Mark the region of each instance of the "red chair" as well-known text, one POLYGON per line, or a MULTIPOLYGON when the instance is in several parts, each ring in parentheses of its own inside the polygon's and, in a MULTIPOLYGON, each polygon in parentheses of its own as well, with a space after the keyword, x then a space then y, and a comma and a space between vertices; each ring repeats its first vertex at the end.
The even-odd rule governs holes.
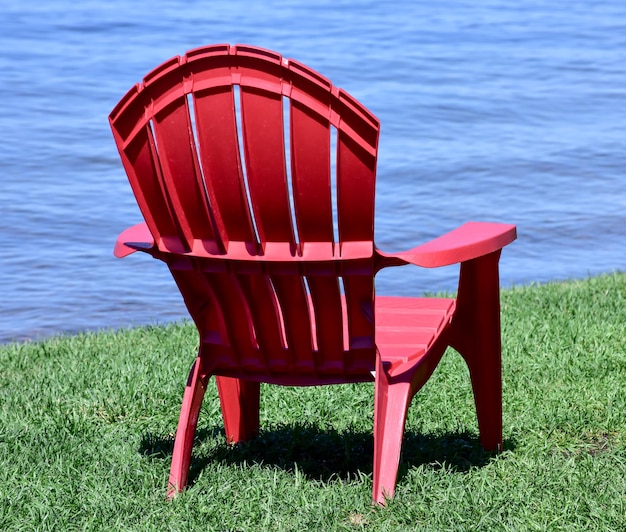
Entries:
POLYGON ((246 440, 258 433, 260 383, 303 386, 375 381, 373 499, 380 504, 393 495, 407 410, 411 400, 433 372, 448 345, 458 350, 469 365, 482 445, 488 450, 499 450, 502 440, 500 313, 498 263, 502 247, 516 239, 515 225, 470 222, 439 238, 401 253, 385 254, 374 245, 374 201, 379 122, 366 108, 312 69, 273 52, 249 46, 214 45, 193 50, 159 65, 123 97, 109 117, 122 162, 145 221, 124 231, 118 238, 114 254, 120 258, 140 249, 167 264, 199 332, 199 351, 187 381, 174 448, 168 494, 172 496, 186 485, 198 415, 209 377, 216 375, 228 443, 246 440), (431 268, 460 262, 458 298, 375 297, 374 277, 381 268, 410 264, 431 268))

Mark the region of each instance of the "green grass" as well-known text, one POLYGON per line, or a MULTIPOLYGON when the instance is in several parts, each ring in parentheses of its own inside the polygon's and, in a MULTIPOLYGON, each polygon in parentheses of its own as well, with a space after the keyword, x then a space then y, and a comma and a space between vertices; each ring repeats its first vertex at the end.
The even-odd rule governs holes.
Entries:
POLYGON ((505 451, 495 456, 483 452, 479 445, 468 373, 460 357, 451 350, 410 408, 396 497, 385 509, 371 507, 371 474, 373 386, 353 385, 300 389, 264 386, 262 392, 262 435, 252 442, 238 447, 225 446, 214 380, 208 390, 200 418, 189 489, 170 503, 164 497, 175 428, 187 372, 196 352, 196 335, 189 323, 59 338, 37 343, 13 344, 0 347, 0 530, 222 530, 624 530, 626 526, 626 274, 615 274, 574 282, 514 288, 502 292, 504 420, 505 451))

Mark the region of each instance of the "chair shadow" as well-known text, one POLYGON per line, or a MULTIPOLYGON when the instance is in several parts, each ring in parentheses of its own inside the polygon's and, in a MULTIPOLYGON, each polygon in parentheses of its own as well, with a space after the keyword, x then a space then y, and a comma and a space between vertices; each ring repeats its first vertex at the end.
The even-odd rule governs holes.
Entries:
MULTIPOLYGON (((373 447, 373 437, 371 432, 349 430, 342 432, 330 429, 321 429, 313 424, 298 423, 274 427, 270 430, 262 430, 257 437, 247 442, 234 445, 226 444, 222 426, 197 430, 189 475, 189 485, 193 484, 200 473, 212 463, 233 464, 246 463, 278 468, 291 472, 297 470, 307 478, 326 482, 332 479, 352 480, 372 473, 373 447), (202 443, 208 439, 218 440, 210 450, 202 449, 202 443)), ((406 431, 404 435, 398 478, 399 483, 410 468, 424 466, 434 469, 445 469, 454 473, 462 473, 485 466, 494 459, 496 453, 484 451, 476 435, 466 432, 449 432, 436 435, 406 431)), ((143 437, 139 451, 143 455, 158 459, 169 459, 173 451, 174 440, 171 436, 161 437, 147 432, 143 437)), ((505 440, 504 451, 516 448, 513 440, 505 440)))

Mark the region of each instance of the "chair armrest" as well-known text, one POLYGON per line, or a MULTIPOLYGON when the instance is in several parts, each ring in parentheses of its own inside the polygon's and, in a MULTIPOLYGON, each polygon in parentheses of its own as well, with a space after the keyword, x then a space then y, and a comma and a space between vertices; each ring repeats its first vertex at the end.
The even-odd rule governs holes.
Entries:
POLYGON ((433 240, 407 251, 390 254, 379 252, 381 256, 389 260, 390 264, 407 263, 429 268, 444 266, 463 262, 480 257, 501 249, 516 239, 516 226, 508 224, 484 222, 469 222, 433 240))
POLYGON ((155 242, 146 224, 144 222, 125 229, 117 238, 114 249, 114 255, 118 258, 122 258, 135 252, 136 251, 150 251, 154 246, 155 242))

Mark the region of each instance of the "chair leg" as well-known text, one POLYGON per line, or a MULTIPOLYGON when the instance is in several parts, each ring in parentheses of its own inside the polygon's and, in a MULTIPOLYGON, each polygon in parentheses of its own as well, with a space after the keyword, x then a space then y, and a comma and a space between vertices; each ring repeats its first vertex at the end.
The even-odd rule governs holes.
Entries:
POLYGON ((470 373, 476 408, 481 444, 486 451, 500 451, 502 447, 502 395, 500 351, 493 346, 488 347, 483 345, 479 356, 475 357, 470 365, 470 373))
POLYGON ((391 384, 385 373, 379 358, 377 364, 375 390, 374 436, 373 490, 372 495, 374 504, 385 505, 386 499, 390 499, 394 495, 406 417, 409 403, 412 397, 411 383, 403 381, 391 384))
POLYGON ((199 356, 194 362, 190 371, 185 390, 176 434, 168 484, 167 498, 170 499, 185 488, 187 483, 193 444, 199 413, 206 389, 209 376, 202 374, 201 368, 202 364, 199 356))
POLYGON ((237 378, 223 377, 216 377, 221 406, 227 442, 234 443, 245 441, 251 439, 259 433, 260 390, 260 383, 237 378))
POLYGON ((462 264, 458 303, 458 319, 453 345, 468 363, 477 413, 481 444, 487 450, 500 450, 502 446, 502 398, 500 314, 498 268, 499 252, 462 264))

